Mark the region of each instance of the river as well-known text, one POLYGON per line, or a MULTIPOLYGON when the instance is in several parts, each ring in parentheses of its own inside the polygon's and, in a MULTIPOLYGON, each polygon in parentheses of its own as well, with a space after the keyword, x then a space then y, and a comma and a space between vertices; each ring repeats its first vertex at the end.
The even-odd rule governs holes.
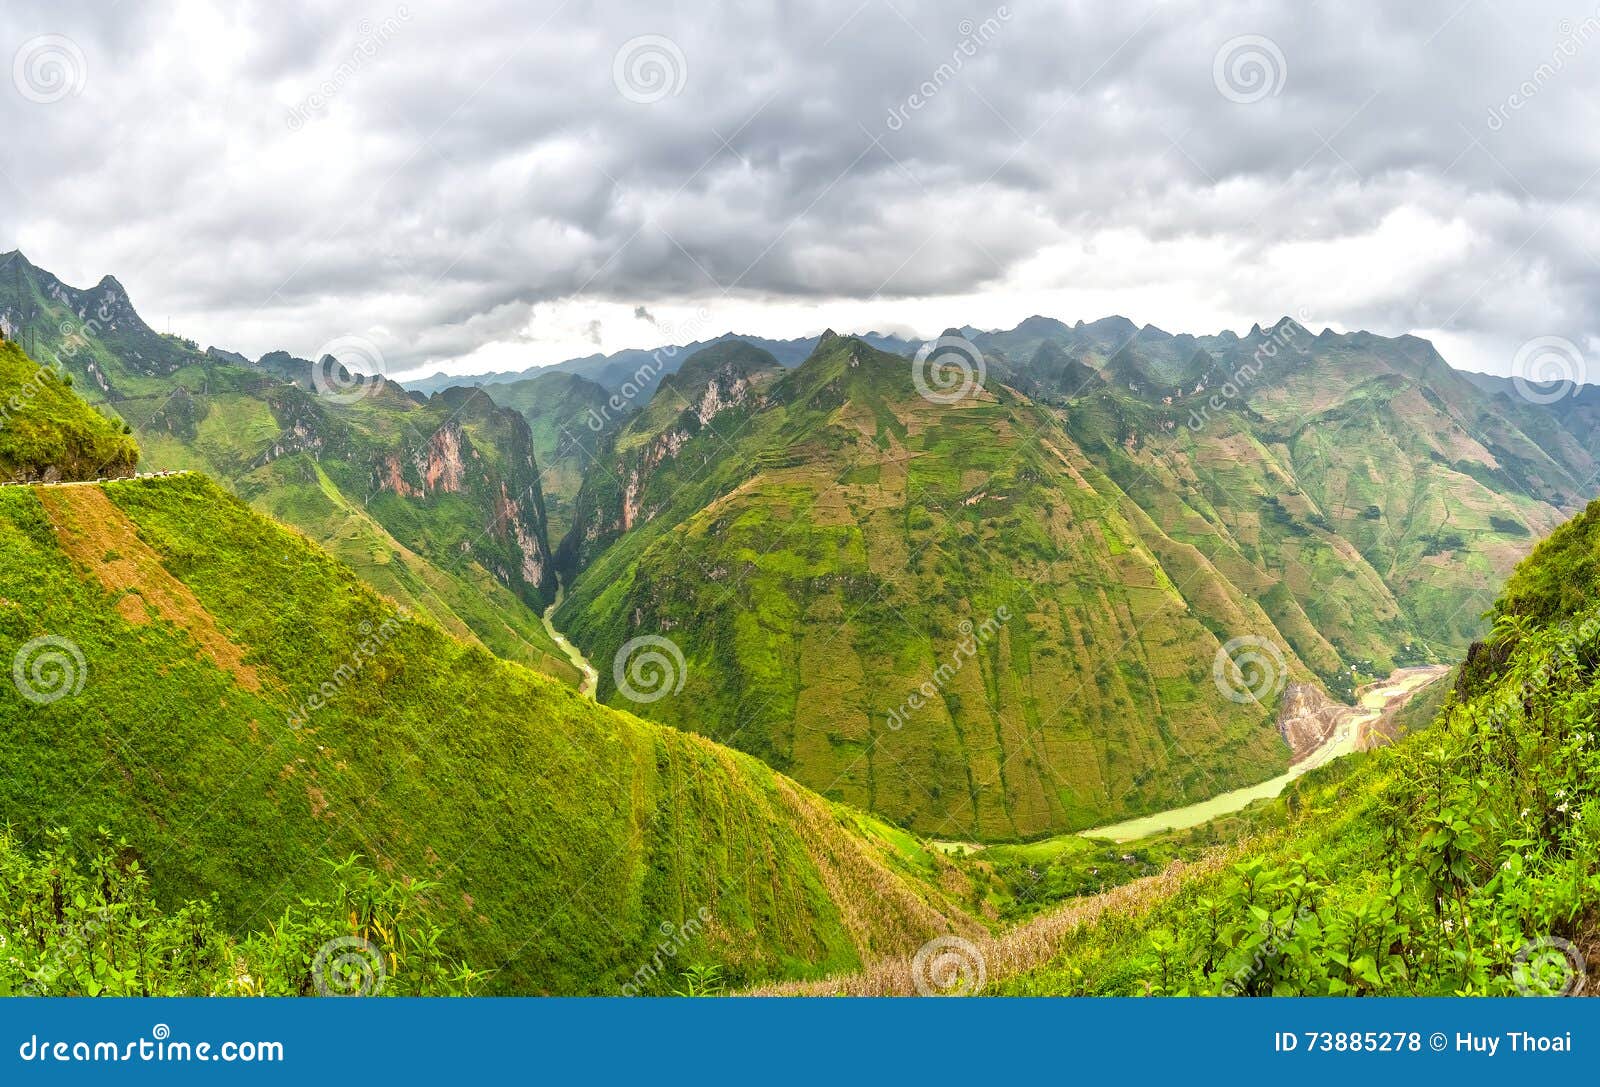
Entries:
POLYGON ((553 622, 553 614, 560 603, 564 591, 558 589, 557 599, 545 611, 542 616, 543 624, 548 634, 570 661, 583 674, 583 680, 580 686, 580 693, 592 699, 597 689, 599 674, 587 657, 556 628, 553 622))
POLYGON ((1252 786, 1226 792, 1196 804, 1078 832, 1083 837, 1125 842, 1167 831, 1195 827, 1219 816, 1242 810, 1254 801, 1278 796, 1292 780, 1338 757, 1359 749, 1368 728, 1410 700, 1415 694, 1450 671, 1441 665, 1396 670, 1390 677, 1360 690, 1357 706, 1349 706, 1327 740, 1282 775, 1252 786))

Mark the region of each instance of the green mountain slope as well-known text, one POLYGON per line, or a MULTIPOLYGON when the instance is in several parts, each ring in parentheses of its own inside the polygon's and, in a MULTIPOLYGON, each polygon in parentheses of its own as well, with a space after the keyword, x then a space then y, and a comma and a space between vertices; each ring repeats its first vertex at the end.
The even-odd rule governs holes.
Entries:
POLYGON ((450 638, 424 617, 402 615, 309 541, 268 521, 201 476, 0 491, 0 655, 19 658, 24 684, 0 686, 0 816, 25 836, 58 826, 82 836, 107 826, 143 856, 162 902, 216 893, 223 923, 247 930, 303 896, 327 892, 331 876, 320 860, 360 853, 386 873, 436 882, 429 905, 450 933, 450 952, 492 975, 497 992, 614 991, 659 957, 664 933, 681 933, 664 975, 646 977, 646 989, 662 989, 688 959, 724 963, 733 977, 758 977, 862 961, 973 924, 931 884, 942 862, 872 821, 833 807, 748 757, 596 705, 554 681, 450 638))
POLYGON ((1303 612, 1311 622, 1296 649, 1331 683, 1341 663, 1380 673, 1429 651, 1451 657, 1475 637, 1496 586, 1532 542, 1583 501, 1596 464, 1571 437, 1553 441, 1531 405, 1498 404, 1444 362, 1425 340, 1309 332, 1286 317, 1270 330, 1255 329, 1247 336, 1186 337, 1115 322, 1071 328, 1057 322, 1033 325, 1033 338, 1003 333, 979 341, 1001 353, 996 367, 1048 401, 1057 398, 1067 427, 1088 454, 1167 531, 1204 551, 1231 580, 1258 596, 1281 623, 1289 610, 1303 612), (1100 381, 1086 384, 1075 371, 1064 381, 1034 363, 1036 340, 1094 370, 1100 381), (1008 362, 1006 351, 1029 351, 1019 366, 1008 362))
MULTIPOLYGON (((681 400, 654 405, 619 434, 610 470, 591 475, 568 546, 615 542, 583 569, 557 617, 601 667, 601 698, 742 747, 816 789, 932 835, 1011 838, 1091 825, 1115 813, 1149 811, 1271 776, 1289 761, 1267 708, 1228 700, 1213 681, 1213 665, 1224 640, 1273 626, 1261 609, 1223 583, 1200 553, 1167 540, 1037 405, 1001 386, 952 407, 934 405, 915 393, 909 361, 848 338, 828 336, 811 359, 793 371, 746 377, 745 395, 729 396, 727 382, 696 391, 687 378, 722 371, 690 359, 678 375, 681 400), (636 637, 670 638, 686 659, 683 688, 660 700, 632 702, 607 665, 636 637)), ((1290 658, 1284 668, 1307 680, 1311 674, 1290 658)))
POLYGON ((1456 690, 1438 710, 1433 726, 1371 756, 1347 759, 1311 774, 1287 801, 1288 825, 1237 851, 1222 871, 1185 882, 1177 893, 1135 921, 1088 926, 1064 943, 1055 961, 1004 986, 1016 994, 1242 993, 1247 994, 1546 994, 1593 990, 1585 965, 1600 956, 1600 702, 1600 502, 1558 530, 1517 568, 1495 608, 1495 636, 1474 648, 1456 690))
POLYGON ((44 479, 76 479, 126 475, 131 472, 138 458, 138 447, 119 424, 98 413, 72 392, 71 379, 32 362, 16 344, 0 340, 0 479, 9 482, 44 479))
POLYGON ((430 613, 453 634, 480 642, 497 654, 577 683, 578 675, 545 632, 538 613, 555 597, 555 580, 533 436, 517 413, 498 410, 484 393, 460 389, 423 399, 383 381, 350 398, 320 396, 313 377, 318 365, 277 351, 252 364, 238 355, 155 333, 141 320, 119 285, 109 278, 92 291, 76 291, 14 253, 0 258, 0 319, 33 345, 37 357, 73 375, 76 389, 129 422, 141 443, 146 470, 190 469, 208 472, 260 509, 310 534, 392 599, 430 613))

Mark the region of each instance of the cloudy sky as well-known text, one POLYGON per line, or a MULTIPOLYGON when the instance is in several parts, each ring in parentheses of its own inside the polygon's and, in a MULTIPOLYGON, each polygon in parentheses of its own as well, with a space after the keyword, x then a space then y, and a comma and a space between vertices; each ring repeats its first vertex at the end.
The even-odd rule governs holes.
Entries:
POLYGON ((281 347, 307 356, 338 336, 365 336, 382 346, 389 373, 506 369, 735 330, 777 336, 873 329, 933 335, 948 325, 1008 326, 1035 311, 1072 321, 1118 313, 1174 331, 1210 332, 1301 313, 1309 326, 1427 334, 1460 367, 1506 373, 1520 343, 1554 335, 1576 342, 1600 366, 1600 15, 1595 2, 1089 2, 850 0, 707 3, 441 3, 80 4, 10 0, 0 11, 0 56, 11 59, 10 84, 0 83, 0 242, 80 287, 114 273, 152 324, 253 355, 281 347))

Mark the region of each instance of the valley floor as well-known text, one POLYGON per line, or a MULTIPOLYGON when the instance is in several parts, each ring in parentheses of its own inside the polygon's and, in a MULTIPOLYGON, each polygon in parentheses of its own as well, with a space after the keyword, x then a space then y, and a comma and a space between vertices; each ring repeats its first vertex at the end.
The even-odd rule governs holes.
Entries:
POLYGON ((1165 832, 1193 828, 1220 816, 1237 812, 1257 801, 1276 797, 1296 778, 1340 756, 1365 749, 1372 729, 1402 709, 1416 694, 1450 672, 1450 668, 1438 665, 1398 669, 1385 680, 1366 687, 1358 695, 1358 705, 1342 707, 1339 719, 1321 746, 1293 765, 1287 773, 1252 786, 1226 792, 1199 803, 1079 832, 1080 837, 1125 843, 1165 832))

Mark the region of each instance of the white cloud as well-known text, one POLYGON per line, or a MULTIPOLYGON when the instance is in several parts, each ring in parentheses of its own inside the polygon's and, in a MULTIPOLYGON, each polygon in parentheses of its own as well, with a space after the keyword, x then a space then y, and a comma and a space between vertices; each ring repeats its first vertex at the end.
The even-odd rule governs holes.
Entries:
POLYGON ((27 0, 0 11, 0 61, 37 34, 65 34, 81 48, 87 70, 82 94, 42 105, 0 84, 0 122, 15 153, 0 162, 0 241, 79 285, 115 273, 152 321, 252 354, 281 347, 306 355, 335 336, 380 330, 393 370, 518 368, 595 349, 651 345, 660 334, 633 314, 643 304, 669 328, 705 307, 715 327, 787 336, 831 327, 938 330, 949 324, 1005 325, 1036 311, 1073 319, 1117 312, 1175 330, 1212 331, 1305 310, 1334 327, 1433 331, 1455 362, 1503 371, 1519 342, 1546 334, 1587 342, 1600 336, 1596 182, 1600 15, 1545 0, 1509 8, 1481 0, 1268 7, 1254 2, 1018 5, 950 76, 938 72, 963 42, 963 19, 981 23, 997 10, 946 1, 912 7, 875 0, 680 11, 642 3, 457 7, 380 2, 355 13, 314 3, 182 4, 162 12, 27 0), (1217 48, 1242 34, 1268 37, 1283 55, 1282 92, 1245 106, 1218 93, 1212 81, 1217 48), (666 35, 683 55, 682 92, 645 105, 614 85, 613 57, 626 40, 666 35), (914 111, 902 107, 931 82, 937 91, 914 111))

